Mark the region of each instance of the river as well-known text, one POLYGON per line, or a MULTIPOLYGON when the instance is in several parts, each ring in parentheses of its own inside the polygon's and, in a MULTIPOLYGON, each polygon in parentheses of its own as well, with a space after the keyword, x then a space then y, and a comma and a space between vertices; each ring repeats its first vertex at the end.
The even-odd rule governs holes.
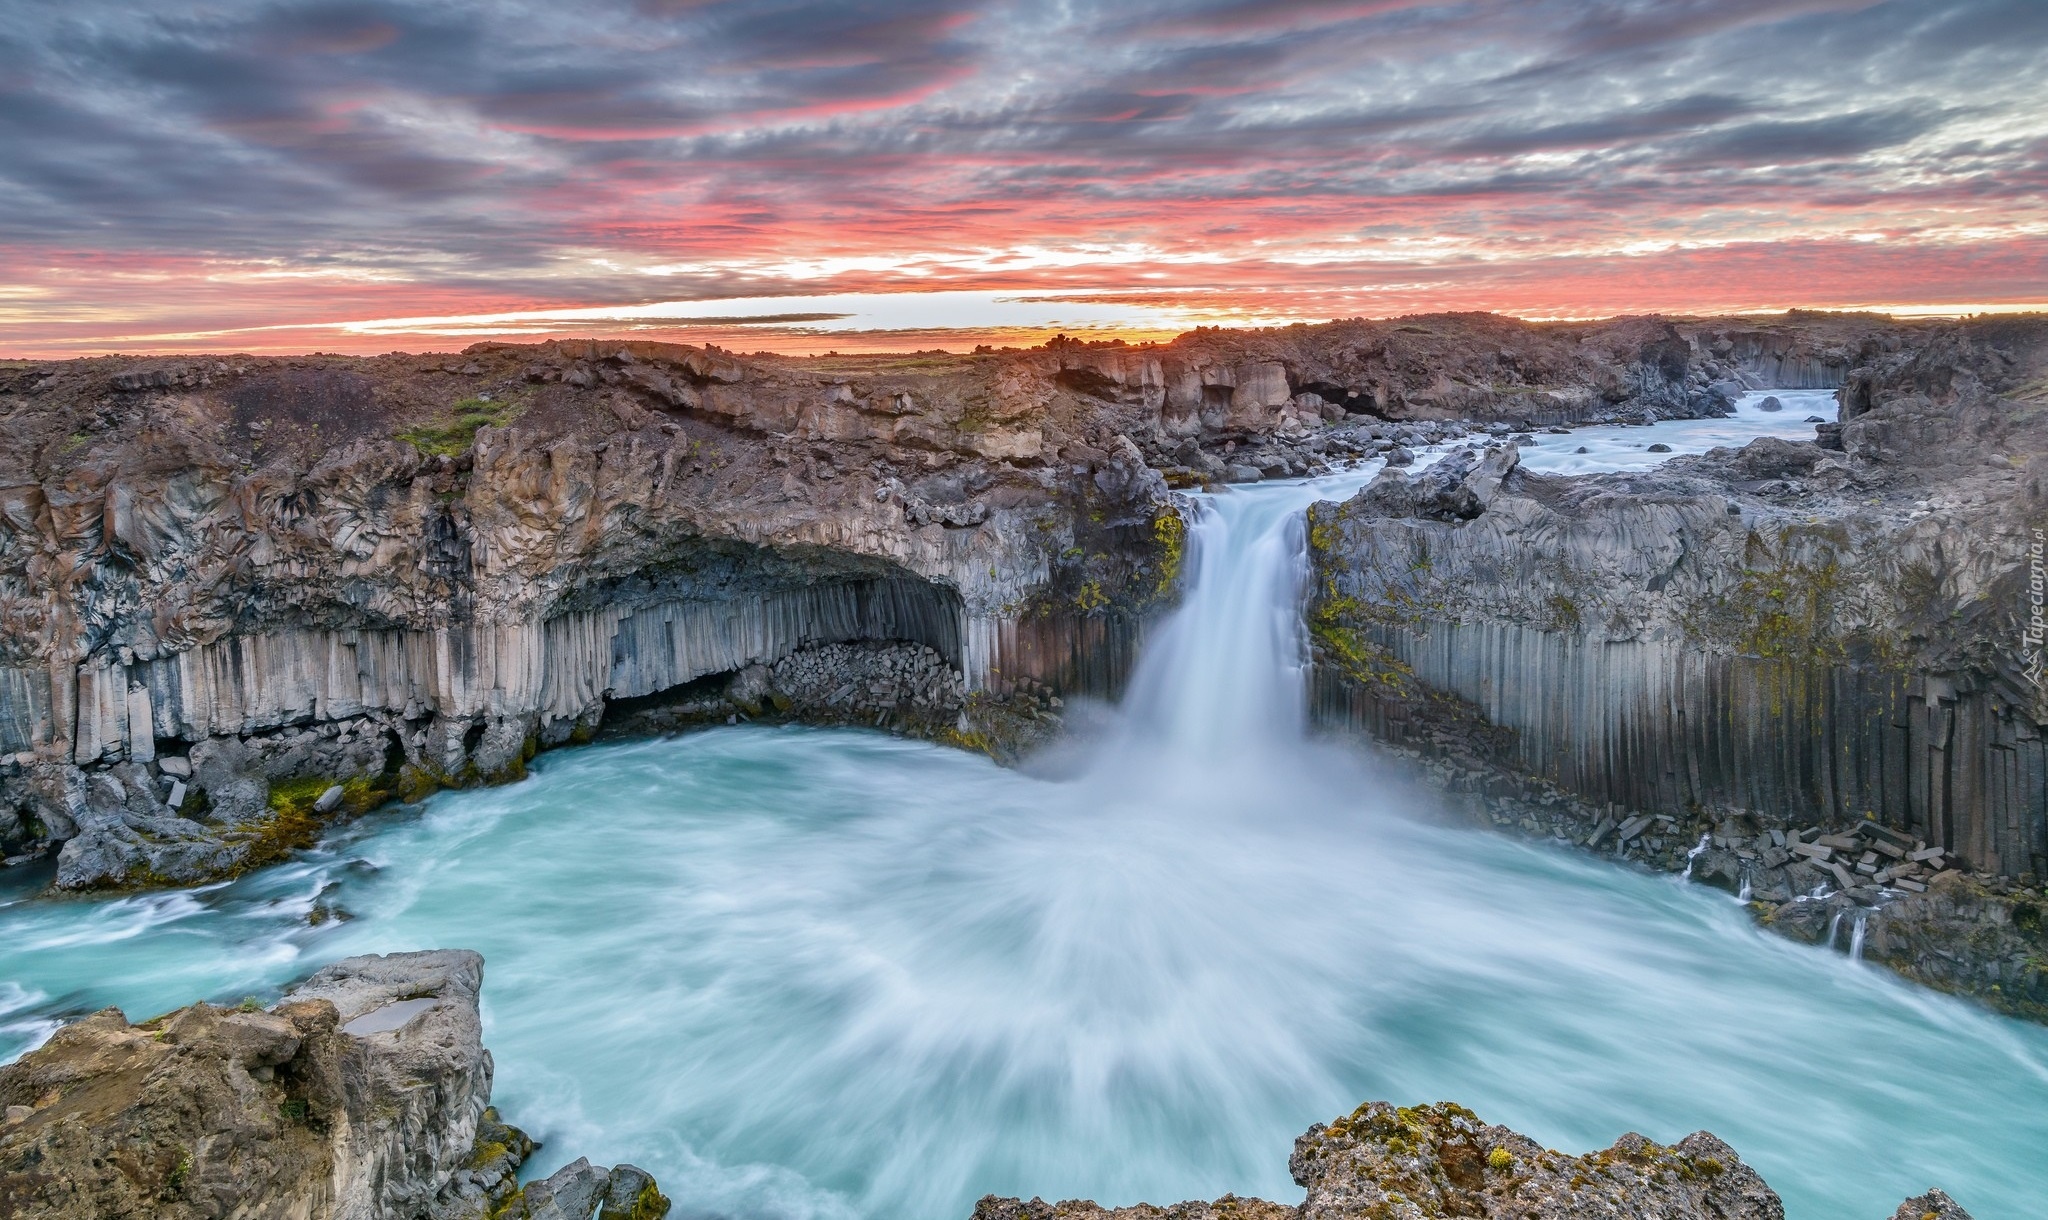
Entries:
MULTIPOLYGON (((60 1017, 115 1003, 137 1017, 201 998, 270 997, 318 964, 352 953, 450 946, 487 955, 486 1039, 497 1057, 499 1108, 548 1142, 535 1169, 580 1155, 652 1169, 686 1216, 964 1220, 981 1193, 1164 1202, 1234 1192, 1297 1200, 1284 1166, 1294 1136, 1367 1100, 1457 1101, 1565 1151, 1603 1147, 1627 1129, 1667 1143, 1703 1127, 1730 1141, 1782 1193, 1794 1220, 1887 1216, 1901 1198, 1939 1183, 1983 1220, 2035 1220, 2048 1179, 2048 1031, 1916 988, 1845 957, 1764 935, 1728 897, 1609 863, 1430 821, 1428 799, 1374 759, 1313 741, 1303 727, 1300 509, 1358 485, 1360 471, 1319 481, 1253 485, 1205 498, 1185 607, 1153 637, 1122 707, 1100 713, 1086 742, 1026 770, 873 732, 749 726, 546 753, 522 784, 440 796, 356 821, 296 860, 205 891, 69 902, 35 899, 19 874, 0 898, 0 1055, 20 1054, 60 1017)), ((1617 449, 1692 435, 1668 424, 1627 430, 1617 449)))

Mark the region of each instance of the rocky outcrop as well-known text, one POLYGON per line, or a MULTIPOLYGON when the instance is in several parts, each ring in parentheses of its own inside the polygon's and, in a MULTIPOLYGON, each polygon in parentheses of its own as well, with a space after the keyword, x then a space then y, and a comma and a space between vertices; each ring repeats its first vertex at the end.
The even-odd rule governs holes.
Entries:
POLYGON ((671 1201, 662 1195, 653 1177, 637 1167, 623 1164, 610 1169, 591 1165, 587 1159, 579 1159, 547 1178, 528 1185, 495 1207, 489 1220, 661 1220, 670 1211, 671 1201))
POLYGON ((2048 1015, 2048 961, 2029 914, 2048 869, 2048 689, 2024 659, 2032 535, 2048 517, 2048 419, 2039 399, 2048 328, 2038 323, 1948 327, 1927 344, 1856 372, 1844 394, 1870 398, 1823 446, 1772 440, 1672 461, 1649 473, 1559 479, 1522 472, 1508 446, 1410 480, 1390 473, 1346 504, 1313 509, 1317 709, 1324 720, 1422 750, 1452 784, 1519 807, 1490 809, 1492 818, 1673 868, 1754 895, 1773 927, 1847 946, 1860 923, 1866 951, 1917 978, 1987 997, 2012 1012, 2048 1015), (1934 377, 1928 350, 1958 367, 1934 377))
POLYGON ((661 1220, 671 1206, 649 1174, 628 1164, 605 1170, 582 1160, 521 1189, 516 1172, 537 1145, 489 1107, 493 1064, 479 1037, 482 958, 464 950, 350 958, 322 969, 267 1010, 250 1000, 232 1009, 201 1003, 132 1026, 115 1008, 60 1028, 45 1045, 0 1070, 0 1214, 25 1220, 108 1220, 228 1216, 301 1220, 592 1220, 661 1220))
POLYGON ((1970 1220, 1969 1213, 1938 1188, 1920 1196, 1904 1201, 1894 1215, 1893 1220, 1970 1220))
MULTIPOLYGON (((1288 1169, 1307 1196, 1298 1207, 1230 1196, 1212 1202, 1105 1209, 1091 1202, 983 1198, 975 1209, 974 1220, 1416 1220, 1444 1216, 1560 1220, 1599 1216, 1667 1220, 1784 1220, 1784 1208, 1777 1194, 1722 1141, 1701 1131, 1667 1147, 1630 1132, 1604 1151, 1572 1156, 1549 1150, 1507 1127, 1490 1125, 1454 1102, 1407 1108, 1374 1101, 1327 1125, 1316 1125, 1296 1141, 1288 1169)), ((1966 1213, 1938 1190, 1902 1205, 1898 1217, 1967 1217, 1966 1213)))
POLYGON ((1747 388, 1837 386, 1859 363, 1918 343, 1923 328, 1876 316, 1791 314, 1775 321, 1633 317, 1592 324, 1536 324, 1484 314, 1441 315, 1247 332, 1199 330, 1163 346, 1054 344, 1066 385, 1156 410, 1160 430, 1173 439, 1300 433, 1353 414, 1393 421, 1467 420, 1508 422, 1523 427, 1614 418, 1642 420, 1720 415, 1747 388))
POLYGON ((607 1172, 576 1162, 597 1183, 593 1201, 578 1213, 567 1201, 548 1204, 538 1184, 519 1191, 515 1173, 535 1144, 489 1109, 493 1062, 481 1043, 478 1005, 483 959, 463 950, 350 958, 321 970, 267 1011, 252 1000, 235 1009, 197 1004, 133 1026, 114 1008, 63 1027, 42 1047, 0 1070, 0 1214, 30 1220, 107 1220, 228 1216, 306 1220, 494 1220, 504 1216, 588 1220, 601 1199, 616 1220, 659 1220, 668 1208, 650 1176, 628 1165, 607 1172))

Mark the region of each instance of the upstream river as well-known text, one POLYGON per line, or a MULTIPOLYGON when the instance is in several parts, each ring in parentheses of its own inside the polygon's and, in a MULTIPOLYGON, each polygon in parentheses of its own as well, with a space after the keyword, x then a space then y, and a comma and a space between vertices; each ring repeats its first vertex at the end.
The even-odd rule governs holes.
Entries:
MULTIPOLYGON (((22 875, 0 894, 0 1056, 20 1054, 63 1017, 113 1003, 137 1017, 201 998, 270 997, 317 965, 347 954, 449 946, 486 954, 485 1017, 503 1112, 547 1141, 537 1170, 579 1155, 649 1167, 688 1217, 964 1220, 982 1193, 1165 1202, 1232 1192, 1298 1200, 1284 1168, 1294 1136, 1367 1100, 1457 1101, 1565 1151, 1603 1147, 1627 1129, 1667 1142, 1704 1127, 1732 1143, 1783 1195, 1794 1220, 1887 1217, 1900 1199, 1939 1183, 1983 1220, 2038 1220, 2048 1190, 2048 1031, 1909 986, 1841 956, 1763 935, 1728 897, 1612 864, 1415 818, 1430 801, 1364 756, 1311 742, 1304 730, 1298 601, 1302 507, 1357 487, 1365 470, 1310 483, 1260 484, 1205 499, 1186 606, 1153 637, 1126 701, 1058 765, 1018 772, 954 751, 861 731, 744 727, 547 753, 523 784, 450 794, 357 821, 299 859, 206 891, 87 901, 38 900, 22 875), (309 924, 315 906, 351 916, 309 924)), ((1663 442, 1682 452, 1742 440, 1740 418, 1614 430, 1606 469, 1655 460, 1634 447, 1663 442)), ((1808 405, 1787 405, 1749 429, 1809 436, 1808 405)), ((1598 429, 1525 449, 1529 465, 1569 455, 1598 429)))

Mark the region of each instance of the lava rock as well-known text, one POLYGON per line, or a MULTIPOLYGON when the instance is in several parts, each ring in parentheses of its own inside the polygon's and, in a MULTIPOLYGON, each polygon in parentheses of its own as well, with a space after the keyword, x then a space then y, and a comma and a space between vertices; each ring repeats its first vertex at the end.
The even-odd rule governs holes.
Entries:
POLYGON ((1893 1220, 1972 1220, 1970 1214, 1941 1190, 1934 1189, 1921 1196, 1909 1199, 1902 1203, 1895 1213, 1893 1220))

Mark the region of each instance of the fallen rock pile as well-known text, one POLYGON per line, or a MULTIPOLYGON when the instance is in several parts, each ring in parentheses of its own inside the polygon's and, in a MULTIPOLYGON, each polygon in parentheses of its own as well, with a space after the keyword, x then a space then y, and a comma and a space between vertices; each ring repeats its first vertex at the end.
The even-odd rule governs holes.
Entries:
POLYGON ((965 693, 961 676, 936 650, 921 644, 877 642, 822 645, 789 654, 771 666, 771 688, 785 711, 862 717, 880 712, 955 713, 964 705, 965 693))

